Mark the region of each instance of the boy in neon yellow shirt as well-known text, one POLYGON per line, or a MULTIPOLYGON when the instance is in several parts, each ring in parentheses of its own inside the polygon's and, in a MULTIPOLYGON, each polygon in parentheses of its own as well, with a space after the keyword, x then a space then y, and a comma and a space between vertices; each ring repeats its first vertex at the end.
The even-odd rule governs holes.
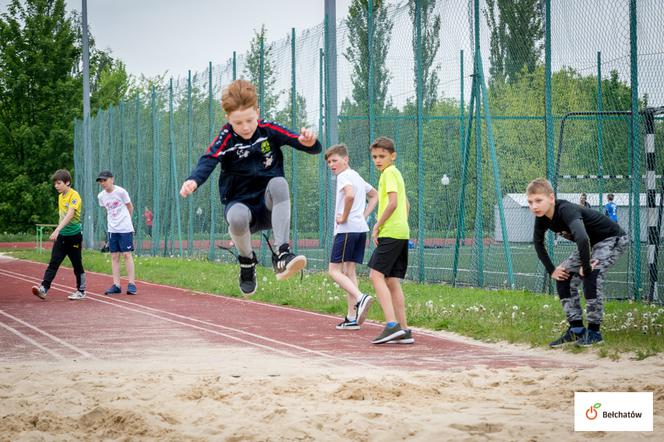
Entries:
POLYGON ((370 277, 387 323, 382 333, 373 340, 373 344, 393 343, 400 344, 410 344, 414 343, 411 331, 407 326, 404 295, 401 286, 401 280, 405 277, 408 264, 408 245, 410 233, 408 223, 408 204, 403 177, 393 163, 397 159, 394 143, 390 138, 379 137, 370 146, 372 161, 381 173, 378 190, 378 219, 372 230, 372 239, 376 247, 369 262, 370 277))
POLYGON ((86 282, 86 277, 82 262, 82 252, 81 215, 82 203, 80 195, 71 186, 72 177, 68 170, 62 169, 55 172, 52 178, 55 188, 58 192, 59 222, 49 239, 54 241, 50 261, 41 285, 32 287, 32 293, 40 298, 45 299, 61 263, 67 255, 70 259, 76 278, 77 290, 67 297, 71 300, 80 300, 85 298, 86 282))

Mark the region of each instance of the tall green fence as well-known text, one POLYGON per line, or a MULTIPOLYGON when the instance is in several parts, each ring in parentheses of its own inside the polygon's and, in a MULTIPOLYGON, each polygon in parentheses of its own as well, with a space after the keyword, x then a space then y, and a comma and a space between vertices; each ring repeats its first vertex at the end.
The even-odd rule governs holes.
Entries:
MULTIPOLYGON (((296 129, 305 125, 316 129, 325 146, 338 141, 349 146, 352 167, 376 186, 378 179, 367 150, 371 140, 380 135, 391 137, 397 144, 397 165, 406 180, 412 237, 408 276, 411 280, 484 287, 548 291, 552 290, 531 244, 533 220, 523 190, 532 178, 544 176, 555 182, 559 197, 575 201, 585 192, 593 209, 602 211, 609 192, 615 195, 620 223, 631 236, 630 249, 610 272, 605 287, 610 297, 639 299, 663 291, 651 264, 653 257, 664 263, 662 247, 653 248, 647 224, 656 215, 661 226, 664 159, 664 114, 654 113, 654 157, 646 155, 644 114, 664 105, 663 8, 658 0, 492 0, 452 0, 391 2, 364 0, 356 2, 336 26, 337 70, 336 88, 328 74, 326 22, 309 29, 294 31, 276 41, 263 41, 252 50, 200 72, 187 73, 133 97, 124 97, 119 105, 99 112, 90 120, 93 170, 111 169, 134 200, 137 253, 170 256, 194 256, 223 261, 234 259, 217 246, 230 244, 217 189, 218 171, 190 198, 180 199, 178 189, 225 120, 220 103, 222 89, 235 78, 248 78, 258 83, 262 115, 296 129), (655 167, 656 208, 647 207, 647 170, 655 167), (338 115, 327 115, 331 92, 337 90, 338 115), (338 140, 333 140, 324 124, 328 121, 338 121, 338 140), (148 232, 143 214, 153 212, 154 224, 148 232)), ((292 242, 297 251, 306 255, 312 268, 326 269, 331 243, 335 179, 326 168, 323 157, 297 154, 285 147, 285 168, 292 195, 292 242)), ((83 182, 83 122, 76 123, 75 162, 76 182, 83 182)), ((549 251, 558 262, 573 250, 575 244, 550 236, 549 251)), ((105 216, 94 200, 85 203, 94 209, 94 238, 101 242, 105 233, 105 216)), ((270 261, 258 234, 254 238, 264 264, 270 261)))

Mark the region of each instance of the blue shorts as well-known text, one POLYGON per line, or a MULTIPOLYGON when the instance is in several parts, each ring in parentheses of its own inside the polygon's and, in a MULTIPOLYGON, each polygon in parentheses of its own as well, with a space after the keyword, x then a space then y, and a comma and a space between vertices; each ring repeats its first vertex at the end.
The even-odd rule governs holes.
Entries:
POLYGON ((340 233, 335 235, 332 248, 330 262, 332 263, 353 262, 361 264, 363 263, 366 243, 366 232, 352 232, 350 233, 340 233))
POLYGON ((133 240, 133 232, 126 233, 109 233, 108 245, 110 253, 129 252, 134 251, 133 240))

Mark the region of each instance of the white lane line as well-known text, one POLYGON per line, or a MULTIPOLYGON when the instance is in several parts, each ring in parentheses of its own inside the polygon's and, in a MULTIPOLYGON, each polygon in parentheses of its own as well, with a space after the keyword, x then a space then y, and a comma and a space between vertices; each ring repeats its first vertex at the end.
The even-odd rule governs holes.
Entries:
MULTIPOLYGON (((205 328, 167 318, 151 313, 142 310, 147 310, 206 325, 206 326, 219 328, 248 336, 303 352, 317 355, 332 360, 341 361, 373 368, 377 368, 377 366, 362 361, 335 356, 319 351, 277 340, 242 330, 217 324, 183 315, 162 310, 102 295, 94 292, 86 291, 89 299, 123 309, 164 320, 170 322, 222 336, 250 345, 262 348, 271 351, 294 357, 303 358, 301 356, 261 344, 245 340, 241 338, 205 328), (120 303, 125 304, 142 309, 140 310, 117 304, 120 303)), ((34 283, 39 281, 30 275, 18 274, 19 273, 12 274, 0 269, 0 274, 24 281, 34 283)), ((51 288, 67 293, 58 286, 67 287, 56 283, 51 288)))
POLYGON ((15 329, 10 326, 0 322, 0 327, 2 327, 29 343, 33 345, 58 360, 64 360, 65 358, 61 355, 54 351, 40 344, 28 336, 15 329))
POLYGON ((85 357, 93 360, 97 360, 97 358, 89 353, 59 338, 24 321, 0 309, 0 314, 1 314, 31 329, 47 337, 63 346, 68 348, 80 354, 85 357))

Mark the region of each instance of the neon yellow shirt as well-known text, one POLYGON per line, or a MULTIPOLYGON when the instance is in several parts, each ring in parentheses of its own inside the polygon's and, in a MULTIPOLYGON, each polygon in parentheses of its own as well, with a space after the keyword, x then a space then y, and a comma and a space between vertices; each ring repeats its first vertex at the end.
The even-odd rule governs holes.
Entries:
POLYGON ((71 188, 64 194, 59 194, 58 200, 59 216, 59 220, 62 221, 71 207, 75 208, 74 216, 71 220, 60 232, 61 235, 66 236, 72 236, 81 232, 81 221, 80 223, 81 216, 82 202, 78 192, 71 188))
POLYGON ((379 182, 378 191, 379 200, 378 209, 378 219, 380 219, 389 201, 388 194, 395 191, 397 195, 397 206, 395 210, 385 222, 379 230, 378 237, 387 237, 397 239, 409 239, 410 235, 408 223, 408 218, 407 201, 404 181, 402 175, 394 165, 391 165, 382 171, 379 182))

